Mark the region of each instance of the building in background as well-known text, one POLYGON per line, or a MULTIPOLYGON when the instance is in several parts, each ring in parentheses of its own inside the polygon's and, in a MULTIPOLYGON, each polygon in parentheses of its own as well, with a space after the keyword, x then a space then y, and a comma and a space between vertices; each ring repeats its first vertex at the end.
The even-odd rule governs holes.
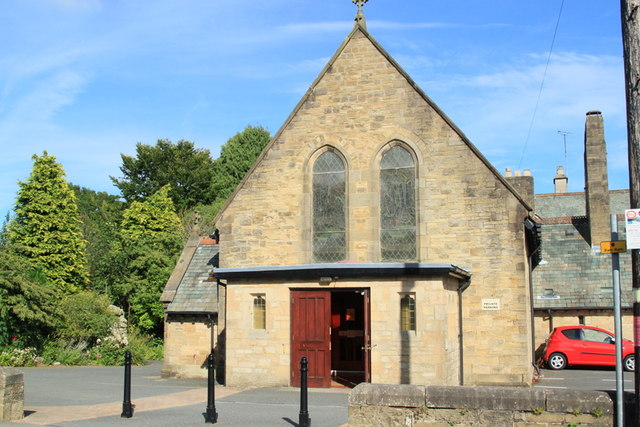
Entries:
MULTIPOLYGON (((617 240, 625 240, 625 228, 624 211, 630 207, 629 190, 608 190, 607 164, 604 123, 601 112, 591 111, 586 114, 585 135, 585 192, 567 193, 567 178, 562 167, 558 167, 554 181, 556 193, 535 195, 535 211, 540 226, 542 262, 533 271, 533 302, 535 322, 536 347, 542 345, 554 327, 581 324, 601 327, 613 331, 614 327, 611 255, 600 253, 600 242, 611 240, 611 215, 616 214, 619 235, 617 240)), ((625 338, 632 339, 631 295, 632 279, 630 253, 620 253, 620 263, 623 317, 623 333, 625 338)))

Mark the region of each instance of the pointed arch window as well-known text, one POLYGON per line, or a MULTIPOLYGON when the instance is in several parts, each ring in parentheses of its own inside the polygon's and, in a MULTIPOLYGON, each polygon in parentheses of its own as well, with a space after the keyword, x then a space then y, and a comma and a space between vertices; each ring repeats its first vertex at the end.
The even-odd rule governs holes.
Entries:
POLYGON ((332 151, 326 151, 318 157, 313 166, 313 254, 314 262, 334 262, 346 259, 346 192, 345 165, 341 157, 332 151))
POLYGON ((381 245, 381 259, 388 262, 399 261, 409 261, 417 259, 416 238, 416 212, 415 191, 416 173, 414 160, 410 152, 401 146, 395 145, 385 152, 382 157, 380 167, 380 199, 381 233, 380 237, 381 245))

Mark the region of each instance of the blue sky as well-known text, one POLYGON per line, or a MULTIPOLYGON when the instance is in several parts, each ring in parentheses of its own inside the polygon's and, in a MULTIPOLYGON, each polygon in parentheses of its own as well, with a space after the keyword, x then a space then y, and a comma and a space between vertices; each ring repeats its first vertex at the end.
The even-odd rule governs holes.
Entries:
MULTIPOLYGON (((154 145, 158 139, 189 140, 218 156, 221 145, 247 125, 264 125, 273 135, 352 28, 357 7, 349 0, 271 0, 257 2, 218 0, 3 0, 0 14, 0 140, 0 215, 13 208, 19 180, 27 180, 32 164, 31 156, 46 150, 64 166, 69 182, 117 195, 109 176, 120 176, 121 153, 134 155, 136 142, 154 145)), ((549 53, 562 4, 561 0, 515 1, 370 0, 364 7, 369 32, 380 43, 471 140, 499 171, 531 169, 537 193, 551 192, 557 165, 565 165, 571 191, 583 191, 583 138, 585 113, 591 110, 601 110, 605 121, 610 189, 627 189, 628 177, 624 83, 619 3, 599 0, 565 0, 551 57, 549 53), (566 132, 566 155, 563 137, 558 131, 566 132)))

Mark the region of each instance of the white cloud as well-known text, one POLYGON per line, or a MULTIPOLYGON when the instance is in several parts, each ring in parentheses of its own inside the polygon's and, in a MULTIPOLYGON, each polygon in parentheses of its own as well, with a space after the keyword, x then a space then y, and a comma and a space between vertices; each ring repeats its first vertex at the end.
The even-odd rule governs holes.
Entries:
POLYGON ((506 65, 492 73, 461 75, 454 75, 448 78, 439 75, 437 84, 426 82, 439 96, 444 96, 446 100, 455 99, 456 110, 464 116, 471 115, 477 117, 482 116, 486 124, 485 130, 528 127, 539 95, 540 99, 536 116, 536 128, 555 126, 558 121, 584 114, 587 110, 598 109, 611 116, 618 116, 624 112, 624 91, 621 70, 622 64, 620 59, 612 56, 581 55, 574 53, 560 53, 553 56, 540 94, 545 65, 540 58, 532 55, 527 63, 506 65))
POLYGON ((87 80, 79 74, 71 71, 61 71, 43 79, 15 102, 10 112, 3 117, 0 117, 0 122, 4 128, 16 131, 27 122, 32 126, 38 123, 46 122, 60 109, 73 103, 78 95, 82 92, 87 80))
POLYGON ((586 111, 599 110, 603 114, 610 161, 610 179, 613 188, 625 188, 626 148, 623 144, 626 124, 622 59, 612 55, 589 55, 572 52, 558 52, 552 56, 541 93, 540 89, 547 57, 543 55, 530 55, 522 57, 517 63, 503 64, 479 64, 478 69, 484 72, 474 73, 475 69, 465 69, 463 73, 447 73, 448 68, 426 63, 427 70, 414 77, 425 90, 468 136, 499 170, 506 168, 530 168, 537 177, 536 183, 543 188, 551 182, 556 166, 565 163, 562 137, 557 130, 568 131, 567 167, 571 174, 572 191, 582 191, 582 144, 586 111), (540 101, 535 112, 537 97, 540 101))

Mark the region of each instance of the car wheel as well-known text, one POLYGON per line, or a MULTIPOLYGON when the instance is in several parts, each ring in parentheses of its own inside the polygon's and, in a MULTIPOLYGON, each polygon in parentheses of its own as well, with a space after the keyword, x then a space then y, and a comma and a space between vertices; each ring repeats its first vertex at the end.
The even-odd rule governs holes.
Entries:
POLYGON ((559 353, 554 353, 550 355, 550 356, 547 363, 549 368, 554 370, 558 370, 563 369, 567 366, 567 360, 565 356, 563 354, 559 353))
POLYGON ((623 364, 626 371, 635 371, 635 356, 632 354, 624 358, 623 364))

